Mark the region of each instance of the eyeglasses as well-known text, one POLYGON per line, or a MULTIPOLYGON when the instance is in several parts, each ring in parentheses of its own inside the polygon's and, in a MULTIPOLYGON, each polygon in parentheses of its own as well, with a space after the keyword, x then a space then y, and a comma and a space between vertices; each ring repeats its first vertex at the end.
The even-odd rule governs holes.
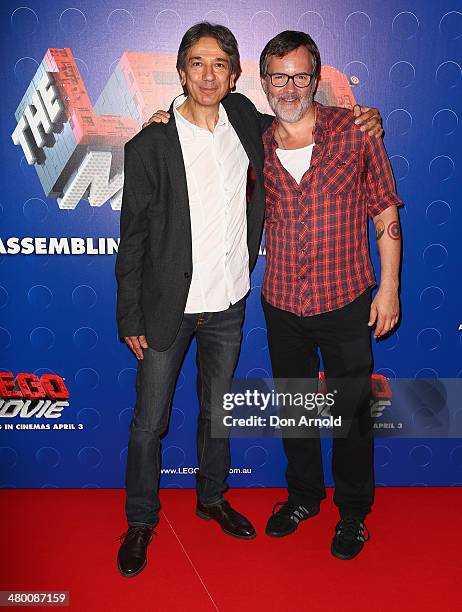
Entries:
POLYGON ((289 80, 293 80, 296 87, 303 88, 308 87, 314 74, 302 73, 296 74, 291 76, 283 73, 277 73, 269 74, 268 72, 272 85, 275 87, 282 87, 286 86, 289 80))

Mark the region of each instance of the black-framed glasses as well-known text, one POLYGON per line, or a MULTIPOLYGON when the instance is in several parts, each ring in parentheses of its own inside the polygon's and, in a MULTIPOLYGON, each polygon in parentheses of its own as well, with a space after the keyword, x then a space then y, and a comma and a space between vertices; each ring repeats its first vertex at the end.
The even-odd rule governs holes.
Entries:
POLYGON ((303 88, 308 87, 314 74, 305 73, 301 73, 293 75, 288 75, 284 73, 277 73, 269 74, 268 72, 272 85, 275 87, 282 87, 286 86, 289 80, 293 80, 296 87, 303 88))

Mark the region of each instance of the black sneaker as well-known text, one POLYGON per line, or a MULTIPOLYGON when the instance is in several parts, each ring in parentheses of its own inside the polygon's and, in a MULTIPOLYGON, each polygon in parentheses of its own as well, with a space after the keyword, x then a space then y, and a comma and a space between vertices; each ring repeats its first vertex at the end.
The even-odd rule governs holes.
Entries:
POLYGON ((366 541, 370 540, 370 534, 365 524, 361 518, 349 517, 340 520, 335 529, 336 532, 332 542, 331 551, 334 556, 343 560, 350 560, 360 553, 366 541))
POLYGON ((319 513, 319 506, 314 506, 306 507, 302 505, 298 505, 288 502, 277 502, 273 509, 272 515, 268 520, 265 532, 268 536, 275 537, 281 537, 294 533, 300 522, 314 516, 319 513))

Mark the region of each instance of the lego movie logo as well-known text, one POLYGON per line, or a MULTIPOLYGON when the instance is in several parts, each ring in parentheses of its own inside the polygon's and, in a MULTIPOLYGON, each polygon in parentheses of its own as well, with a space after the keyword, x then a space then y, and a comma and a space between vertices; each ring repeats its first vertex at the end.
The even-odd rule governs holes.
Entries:
MULTIPOLYGON (((82 199, 87 199, 91 206, 98 207, 109 201, 113 211, 121 208, 123 180, 123 145, 140 130, 143 123, 159 108, 169 108, 172 99, 181 92, 175 65, 177 57, 153 53, 125 52, 94 105, 91 100, 70 49, 50 48, 46 53, 15 113, 17 124, 12 134, 13 143, 21 147, 28 165, 34 165, 46 197, 56 198, 60 209, 73 210, 82 199)), ((359 84, 356 77, 347 77, 333 67, 324 65, 321 72, 321 80, 315 98, 324 104, 351 108, 356 103, 350 86, 359 84)), ((243 74, 237 84, 238 91, 246 95, 265 113, 269 110, 260 82, 257 61, 242 61, 243 74)))
MULTIPOLYGON (((371 417, 378 419, 383 416, 383 414, 386 408, 391 406, 392 395, 392 390, 386 377, 379 374, 371 374, 371 394, 370 403, 371 417)), ((319 374, 319 390, 326 395, 327 390, 327 386, 324 373, 322 370, 319 374)), ((330 416, 331 414, 329 408, 326 404, 319 412, 322 416, 330 416)))
POLYGON ((39 418, 52 419, 60 418, 64 409, 69 406, 69 392, 63 379, 55 374, 45 374, 39 377, 32 373, 20 373, 15 378, 12 372, 0 372, 0 418, 9 419, 17 417, 25 419, 39 418))

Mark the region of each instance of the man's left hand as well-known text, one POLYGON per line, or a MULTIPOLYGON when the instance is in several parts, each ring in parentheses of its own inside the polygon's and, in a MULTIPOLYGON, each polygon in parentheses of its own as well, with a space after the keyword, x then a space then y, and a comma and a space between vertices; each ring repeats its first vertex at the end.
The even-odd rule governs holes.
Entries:
POLYGON ((159 109, 144 123, 143 122, 142 127, 143 129, 152 123, 162 123, 166 124, 169 122, 170 118, 170 114, 166 111, 159 109))
POLYGON ((400 308, 399 302, 398 291, 393 287, 384 287, 380 286, 374 299, 372 302, 370 311, 369 326, 376 324, 374 335, 375 339, 385 335, 395 327, 398 321, 400 308))
POLYGON ((384 132, 382 125, 382 119, 379 110, 373 107, 361 106, 356 104, 353 109, 354 114, 356 118, 355 120, 355 124, 360 126, 360 131, 367 131, 370 136, 383 137, 384 132))

